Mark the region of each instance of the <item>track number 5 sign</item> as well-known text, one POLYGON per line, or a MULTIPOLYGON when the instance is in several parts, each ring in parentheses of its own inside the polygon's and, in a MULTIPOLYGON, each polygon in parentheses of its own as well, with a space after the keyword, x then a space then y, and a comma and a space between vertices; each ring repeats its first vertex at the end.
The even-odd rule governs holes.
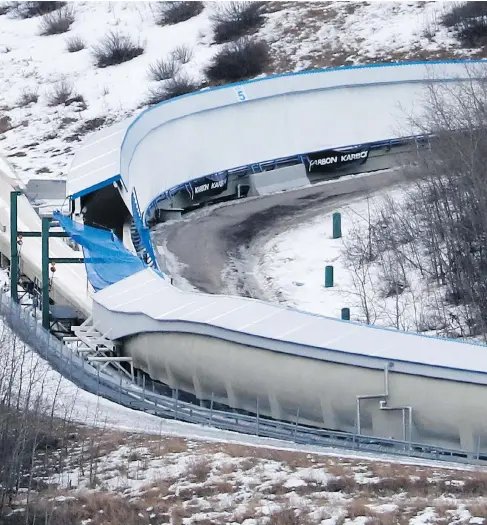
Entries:
POLYGON ((237 99, 242 102, 247 100, 247 96, 243 87, 236 87, 235 90, 236 96, 237 94, 237 99))

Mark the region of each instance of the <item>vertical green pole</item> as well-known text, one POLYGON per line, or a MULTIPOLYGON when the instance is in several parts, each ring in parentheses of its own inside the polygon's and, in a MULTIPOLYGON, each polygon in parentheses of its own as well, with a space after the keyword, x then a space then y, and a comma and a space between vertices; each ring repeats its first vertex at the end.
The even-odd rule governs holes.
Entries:
POLYGON ((46 330, 50 329, 49 292, 49 239, 50 219, 43 216, 42 221, 42 325, 46 330))
POLYGON ((350 309, 347 307, 341 309, 341 319, 344 320, 349 321, 350 319, 350 309))
POLYGON ((325 288, 330 288, 334 286, 334 275, 333 266, 326 266, 325 269, 325 288))
POLYGON ((18 287, 19 267, 19 263, 17 239, 18 235, 17 212, 18 191, 12 191, 10 194, 10 283, 12 300, 16 303, 18 303, 18 287))
POLYGON ((337 239, 342 237, 341 222, 341 214, 342 213, 337 212, 333 213, 333 239, 337 239))

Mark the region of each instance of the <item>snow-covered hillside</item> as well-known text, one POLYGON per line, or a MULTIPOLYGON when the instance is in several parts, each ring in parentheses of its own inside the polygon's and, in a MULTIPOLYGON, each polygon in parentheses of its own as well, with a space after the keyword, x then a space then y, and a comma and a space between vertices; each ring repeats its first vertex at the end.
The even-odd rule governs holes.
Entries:
MULTIPOLYGON (((184 45, 192 49, 192 59, 180 69, 198 84, 204 80, 203 70, 221 46, 213 43, 214 37, 210 17, 216 6, 216 2, 207 2, 201 13, 185 22, 161 27, 154 21, 158 2, 69 2, 74 10, 74 21, 67 33, 47 36, 40 36, 40 16, 22 20, 9 11, 0 17, 0 155, 8 158, 24 181, 36 177, 63 177, 81 140, 93 130, 137 113, 144 107, 148 92, 155 84, 147 75, 148 68, 156 60, 166 58, 176 46, 184 45), (111 30, 129 36, 143 46, 145 52, 129 61, 102 69, 95 67, 91 51, 111 30), (53 92, 63 81, 73 88, 74 103, 52 106, 49 102, 53 92), (67 52, 66 39, 78 36, 85 44, 85 48, 73 53, 67 52)), ((382 61, 453 57, 478 56, 482 51, 461 49, 452 35, 438 23, 449 4, 440 2, 265 2, 264 23, 255 36, 268 41, 272 61, 267 73, 301 70, 309 68, 382 61)))

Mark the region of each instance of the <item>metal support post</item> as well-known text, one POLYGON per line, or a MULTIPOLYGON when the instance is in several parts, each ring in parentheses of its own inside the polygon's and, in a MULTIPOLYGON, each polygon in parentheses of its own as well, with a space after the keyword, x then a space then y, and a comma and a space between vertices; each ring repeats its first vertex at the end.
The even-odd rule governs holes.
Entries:
POLYGON ((18 289, 19 267, 19 261, 17 240, 18 234, 18 197, 21 193, 18 191, 12 191, 10 194, 10 274, 11 294, 12 300, 16 303, 18 303, 18 289))
POLYGON ((256 435, 259 436, 259 424, 260 420, 259 405, 259 400, 257 397, 256 412, 256 435))
POLYGON ((214 395, 212 391, 211 395, 210 408, 210 414, 209 425, 211 428, 213 419, 214 399, 214 395))
POLYGON ((335 212, 332 217, 333 223, 333 239, 337 239, 342 237, 341 220, 341 213, 337 212, 335 212))
POLYGON ((297 430, 297 429, 299 422, 299 407, 298 407, 296 415, 296 419, 294 428, 294 432, 293 441, 296 442, 297 430))
POLYGON ((334 286, 334 269, 332 265, 329 265, 325 267, 325 288, 330 288, 334 286))
POLYGON ((97 365, 97 397, 99 397, 100 393, 100 369, 97 365))
POLYGON ((42 221, 42 325, 46 330, 50 330, 50 320, 49 297, 49 239, 50 219, 43 216, 42 221))

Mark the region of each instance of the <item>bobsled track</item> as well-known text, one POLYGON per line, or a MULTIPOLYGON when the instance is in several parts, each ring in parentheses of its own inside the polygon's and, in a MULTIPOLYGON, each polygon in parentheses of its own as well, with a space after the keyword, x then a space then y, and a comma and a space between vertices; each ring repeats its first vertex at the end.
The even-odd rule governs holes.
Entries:
MULTIPOLYGON (((206 90, 167 101, 144 111, 139 116, 93 134, 78 150, 68 175, 67 191, 72 202, 72 218, 116 230, 126 246, 143 258, 147 265, 142 269, 138 257, 126 255, 122 269, 90 229, 73 226, 68 219, 60 219, 63 226, 94 257, 86 262, 87 273, 81 268, 58 271, 53 280, 53 299, 76 306, 88 319, 86 326, 119 355, 131 358, 135 367, 176 392, 175 405, 158 395, 125 390, 102 374, 103 396, 167 416, 309 443, 367 447, 401 453, 454 456, 461 461, 487 458, 487 348, 483 346, 389 330, 318 316, 251 299, 184 291, 173 286, 149 233, 150 225, 210 202, 253 196, 263 199, 279 190, 300 191, 321 178, 309 169, 310 160, 329 150, 355 154, 367 150, 368 156, 360 171, 380 170, 400 161, 393 156, 417 141, 420 130, 411 123, 422 116, 427 89, 435 82, 439 88, 474 82, 486 63, 458 61, 349 67, 275 76, 206 90), (190 407, 176 399, 179 391, 200 401, 202 408, 190 407), (234 413, 213 411, 216 404, 238 410, 234 413)), ((10 187, 6 177, 0 186, 1 210, 0 249, 9 255, 7 210, 10 187)), ((25 275, 34 278, 39 271, 40 251, 25 241, 21 255, 25 275)), ((39 229, 39 219, 24 198, 18 215, 25 228, 39 229)), ((60 240, 51 249, 70 251, 60 240)), ((332 182, 338 195, 342 181, 332 182)), ((373 174, 361 180, 373 184, 373 174)))

